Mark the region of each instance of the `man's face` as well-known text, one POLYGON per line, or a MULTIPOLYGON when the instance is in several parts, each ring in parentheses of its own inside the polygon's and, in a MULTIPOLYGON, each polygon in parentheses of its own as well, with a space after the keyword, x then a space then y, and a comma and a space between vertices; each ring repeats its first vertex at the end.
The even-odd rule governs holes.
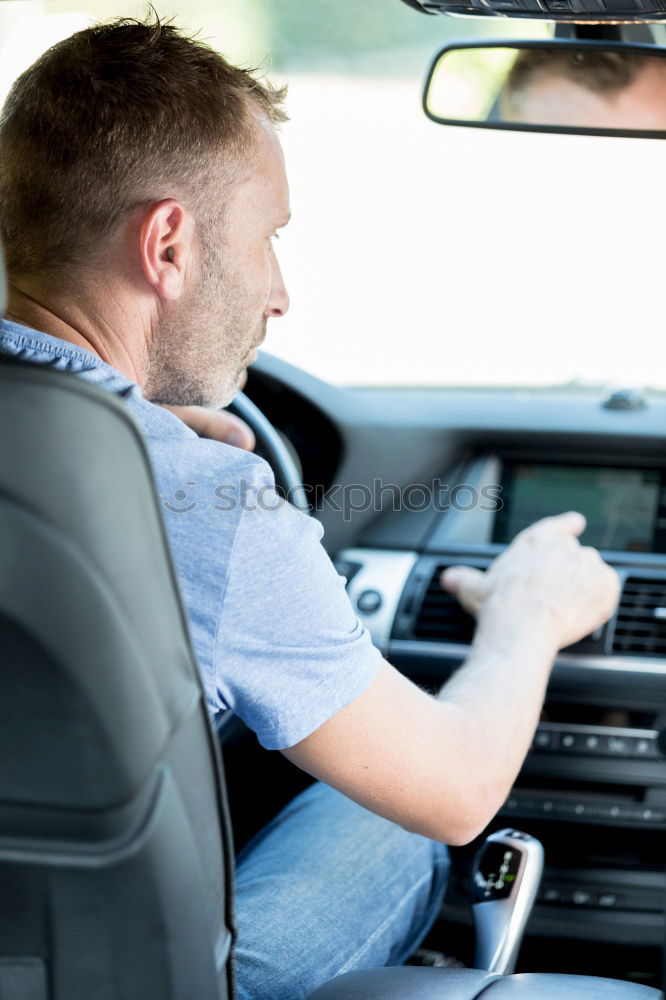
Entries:
POLYGON ((268 318, 281 316, 287 311, 289 302, 274 248, 275 232, 287 223, 289 216, 289 193, 281 147, 273 128, 260 118, 252 171, 236 183, 225 206, 223 218, 213 221, 199 233, 197 258, 187 290, 179 300, 166 306, 154 335, 145 387, 148 399, 174 404, 194 404, 218 407, 227 405, 239 389, 246 368, 256 357, 256 347, 264 340, 268 318))

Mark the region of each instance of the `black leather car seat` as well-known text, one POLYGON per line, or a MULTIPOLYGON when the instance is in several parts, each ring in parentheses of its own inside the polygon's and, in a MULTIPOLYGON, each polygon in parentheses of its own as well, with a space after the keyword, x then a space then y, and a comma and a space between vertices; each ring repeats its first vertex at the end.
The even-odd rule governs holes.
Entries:
MULTIPOLYGON (((188 634, 145 447, 121 401, 73 376, 0 356, 0 1000, 232 1000, 232 851, 221 764, 188 634)), ((311 1000, 486 1000, 656 1000, 659 991, 607 980, 541 975, 500 978, 474 970, 401 968, 349 973, 318 989, 311 1000)))
POLYGON ((143 441, 122 402, 76 377, 0 357, 0 997, 5 1000, 221 1000, 231 997, 231 851, 220 763, 189 638, 143 441))

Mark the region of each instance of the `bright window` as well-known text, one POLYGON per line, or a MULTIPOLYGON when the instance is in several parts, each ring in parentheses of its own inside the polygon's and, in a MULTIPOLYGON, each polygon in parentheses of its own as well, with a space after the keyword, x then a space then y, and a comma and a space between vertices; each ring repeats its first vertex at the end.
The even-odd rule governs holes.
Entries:
MULTIPOLYGON (((480 36, 528 37, 547 33, 544 24, 424 17, 395 0, 191 0, 178 6, 156 3, 158 11, 205 38, 237 62, 264 65, 274 79, 290 83, 290 122, 283 130, 295 214, 278 247, 293 305, 288 316, 272 325, 266 348, 332 382, 352 384, 547 384, 572 382, 666 385, 666 355, 662 315, 664 208, 661 194, 666 148, 660 141, 501 133, 437 126, 427 121, 420 108, 420 88, 429 58, 447 39, 480 36)), ((123 14, 140 15, 144 7, 110 0, 8 0, 0 4, 0 91, 48 45, 96 19, 123 14)))

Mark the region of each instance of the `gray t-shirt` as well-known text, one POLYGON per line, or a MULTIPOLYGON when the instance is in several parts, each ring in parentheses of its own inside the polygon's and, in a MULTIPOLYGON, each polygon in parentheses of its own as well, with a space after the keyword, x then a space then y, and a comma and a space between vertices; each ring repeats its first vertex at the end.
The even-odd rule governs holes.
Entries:
POLYGON ((212 716, 229 707, 251 728, 267 749, 287 748, 305 738, 365 690, 376 675, 381 657, 350 605, 344 584, 321 545, 322 526, 277 497, 272 471, 262 459, 230 446, 200 438, 170 412, 145 400, 138 386, 89 352, 52 336, 0 319, 0 351, 73 373, 123 397, 146 440, 209 706, 212 716))

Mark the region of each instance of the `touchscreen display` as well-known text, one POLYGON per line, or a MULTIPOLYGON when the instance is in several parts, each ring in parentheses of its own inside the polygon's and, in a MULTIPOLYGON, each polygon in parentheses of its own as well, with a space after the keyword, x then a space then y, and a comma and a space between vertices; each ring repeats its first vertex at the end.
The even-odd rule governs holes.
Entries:
POLYGON ((570 510, 578 510, 587 517, 587 528, 581 540, 585 544, 604 550, 643 552, 664 552, 664 519, 661 510, 666 500, 662 486, 663 473, 658 470, 643 470, 607 467, 590 467, 526 463, 506 463, 504 467, 502 498, 505 506, 496 514, 493 541, 507 543, 521 530, 540 518, 570 510))

